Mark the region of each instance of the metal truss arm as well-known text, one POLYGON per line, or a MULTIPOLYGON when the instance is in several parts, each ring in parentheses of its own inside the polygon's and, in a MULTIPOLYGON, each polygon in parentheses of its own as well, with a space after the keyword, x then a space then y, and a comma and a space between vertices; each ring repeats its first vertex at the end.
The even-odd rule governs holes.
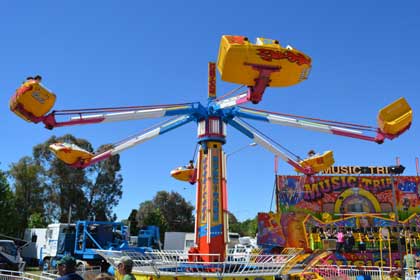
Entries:
POLYGON ((393 139, 386 134, 382 133, 379 129, 367 126, 357 125, 346 123, 315 119, 290 115, 261 111, 248 108, 238 107, 234 114, 239 117, 268 122, 274 124, 299 128, 337 135, 365 140, 382 144, 385 138, 393 139), (376 133, 376 136, 371 136, 364 134, 368 131, 372 133, 376 133))
POLYGON ((123 141, 106 151, 96 155, 89 160, 81 161, 75 163, 70 166, 78 168, 84 168, 91 165, 108 158, 114 155, 118 154, 127 149, 143 143, 154 138, 172 130, 188 123, 196 119, 195 117, 190 115, 184 115, 168 121, 161 125, 153 129, 148 130, 144 132, 133 137, 123 141))
POLYGON ((259 145, 263 147, 289 164, 299 171, 307 175, 315 174, 311 167, 304 167, 300 165, 297 161, 291 158, 286 154, 279 149, 273 144, 262 134, 256 131, 240 119, 236 117, 228 121, 228 123, 245 135, 250 138, 259 145))
POLYGON ((89 124, 112 122, 132 120, 136 120, 180 115, 193 114, 196 109, 194 102, 189 104, 175 104, 171 105, 132 107, 110 108, 95 109, 75 110, 71 110, 55 111, 43 117, 42 121, 49 130, 55 127, 70 126, 74 125, 89 124), (57 116, 70 116, 70 119, 65 121, 57 121, 57 116))

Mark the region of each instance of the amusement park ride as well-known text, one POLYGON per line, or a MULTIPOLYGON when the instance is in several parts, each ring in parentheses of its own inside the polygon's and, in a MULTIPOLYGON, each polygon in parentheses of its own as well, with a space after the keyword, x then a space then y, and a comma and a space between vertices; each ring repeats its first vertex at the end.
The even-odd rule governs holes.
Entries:
POLYGON ((174 177, 197 184, 196 226, 195 230, 197 247, 190 252, 200 254, 201 261, 213 260, 223 262, 226 256, 228 233, 228 216, 226 176, 225 172, 226 158, 223 148, 226 138, 226 126, 230 125, 258 144, 293 166, 297 171, 307 175, 312 175, 331 166, 334 162, 331 151, 304 160, 290 156, 264 135, 254 129, 242 119, 248 119, 301 128, 374 142, 381 144, 386 139, 395 139, 410 127, 412 118, 412 110, 403 97, 379 111, 378 117, 378 128, 341 122, 324 120, 288 114, 265 111, 239 106, 250 101, 255 105, 260 102, 267 87, 283 87, 297 84, 308 78, 311 67, 311 58, 303 53, 289 46, 283 47, 275 40, 258 38, 254 45, 246 37, 225 35, 221 40, 217 63, 209 63, 208 94, 208 104, 202 104, 198 102, 166 105, 121 107, 94 109, 70 110, 58 110, 50 111, 55 101, 55 95, 37 81, 29 80, 18 89, 10 101, 11 110, 26 121, 37 123, 41 122, 49 129, 65 126, 165 117, 174 117, 158 127, 151 129, 123 142, 100 154, 93 154, 69 143, 57 143, 50 146, 51 150, 67 164, 76 168, 83 168, 106 159, 123 151, 193 121, 198 123, 198 141, 200 145, 196 167, 181 169, 173 173, 174 177), (216 66, 222 80, 247 86, 247 90, 235 96, 222 99, 216 98, 216 66), (59 121, 64 116, 70 116, 70 119, 59 121))

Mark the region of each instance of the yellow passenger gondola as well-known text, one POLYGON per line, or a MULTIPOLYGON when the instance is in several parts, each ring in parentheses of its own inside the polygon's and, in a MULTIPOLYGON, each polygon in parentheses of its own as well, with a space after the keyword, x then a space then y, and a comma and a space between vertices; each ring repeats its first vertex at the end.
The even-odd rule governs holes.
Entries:
POLYGON ((404 98, 401 98, 380 110, 377 118, 379 127, 381 131, 387 134, 394 135, 398 135, 409 127, 412 121, 412 109, 404 98))
POLYGON ((196 169, 194 168, 183 167, 179 167, 171 171, 171 176, 176 179, 182 181, 190 182, 191 183, 195 183, 196 171, 196 169))
POLYGON ((91 160, 94 155, 91 153, 81 148, 74 144, 64 143, 54 143, 49 146, 49 149, 61 160, 67 164, 71 165, 81 161, 85 162, 91 160))
POLYGON ((259 67, 270 69, 278 69, 271 73, 270 78, 269 86, 273 87, 280 86, 290 86, 298 83, 306 79, 311 68, 311 58, 303 53, 289 46, 283 48, 277 40, 258 38, 256 44, 251 44, 245 36, 238 36, 224 35, 221 40, 218 57, 217 67, 221 75, 221 79, 225 81, 253 86, 259 73, 256 69, 259 67))
POLYGON ((17 89, 15 93, 10 100, 10 109, 16 114, 23 119, 29 122, 39 122, 41 117, 50 111, 54 104, 56 99, 56 95, 48 90, 38 82, 34 80, 29 80, 17 89))
MULTIPOLYGON (((331 151, 327 151, 320 155, 315 155, 308 158, 304 160, 299 162, 301 166, 306 167, 311 167, 313 172, 317 173, 327 169, 333 165, 334 163, 333 152, 331 151)), ((300 171, 296 169, 295 169, 298 173, 300 171)))

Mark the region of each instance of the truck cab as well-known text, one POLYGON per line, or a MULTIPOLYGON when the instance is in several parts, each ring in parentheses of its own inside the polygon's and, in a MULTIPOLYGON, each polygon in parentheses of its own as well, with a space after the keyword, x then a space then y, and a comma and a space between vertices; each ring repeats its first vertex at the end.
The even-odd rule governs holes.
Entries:
POLYGON ((140 229, 138 236, 137 246, 140 247, 155 249, 161 249, 160 235, 160 231, 158 226, 145 226, 144 228, 140 229))
POLYGON ((44 246, 40 250, 40 258, 39 263, 45 270, 49 270, 50 268, 55 267, 55 259, 66 254, 71 254, 74 244, 75 224, 58 223, 48 225, 46 233, 46 238, 44 246))
POLYGON ((74 256, 77 260, 77 265, 96 265, 105 266, 105 260, 98 254, 96 250, 121 250, 129 248, 126 228, 123 223, 119 222, 85 221, 77 221, 76 224, 58 223, 48 225, 45 244, 41 249, 42 251, 40 259, 40 264, 44 270, 48 270, 56 266, 56 261, 66 255, 74 256))
POLYGON ((23 270, 23 268, 25 264, 22 259, 18 248, 14 242, 15 241, 9 240, 0 240, 0 269, 14 270, 19 271, 23 270))

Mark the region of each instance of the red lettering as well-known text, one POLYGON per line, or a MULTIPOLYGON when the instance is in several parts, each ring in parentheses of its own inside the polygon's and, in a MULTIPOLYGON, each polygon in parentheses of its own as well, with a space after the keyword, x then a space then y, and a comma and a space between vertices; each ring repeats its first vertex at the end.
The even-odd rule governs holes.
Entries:
POLYGON ((209 97, 215 97, 216 95, 216 67, 215 63, 209 63, 208 74, 208 93, 209 97))
POLYGON ((226 37, 230 44, 242 44, 240 45, 244 44, 245 40, 246 37, 242 36, 226 36, 226 37))
POLYGON ((260 48, 258 49, 257 50, 257 55, 262 59, 268 61, 286 59, 291 63, 295 63, 299 65, 304 65, 302 64, 310 65, 311 61, 311 59, 306 57, 300 53, 295 53, 288 50, 284 51, 260 48))

